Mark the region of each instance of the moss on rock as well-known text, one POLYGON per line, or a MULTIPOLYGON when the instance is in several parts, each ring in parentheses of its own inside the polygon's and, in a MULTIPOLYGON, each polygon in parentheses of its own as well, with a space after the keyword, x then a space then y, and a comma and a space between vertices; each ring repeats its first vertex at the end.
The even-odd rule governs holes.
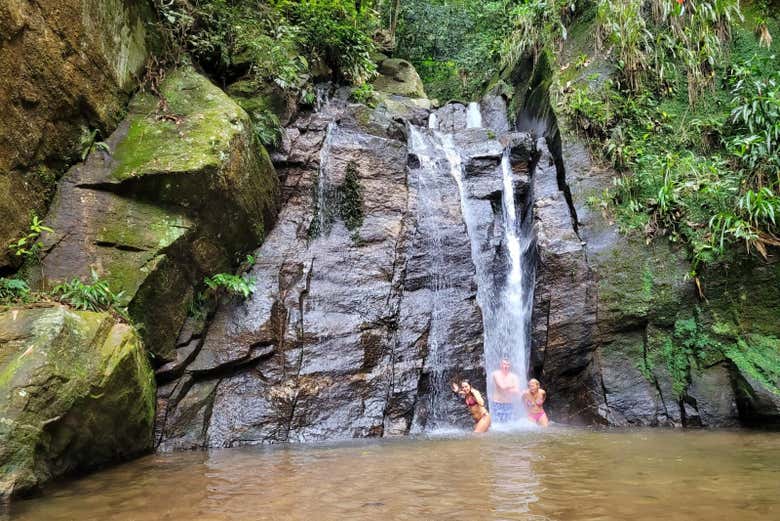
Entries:
POLYGON ((131 457, 151 449, 155 401, 154 377, 141 341, 135 330, 106 313, 78 312, 57 305, 49 307, 7 309, 0 313, 0 497, 17 494, 37 486, 54 477, 80 469, 86 469, 131 457))
POLYGON ((153 22, 155 16, 150 3, 144 0, 8 0, 0 3, 0 111, 3 115, 3 123, 0 127, 0 214, 4 217, 0 226, 0 267, 15 264, 4 246, 27 229, 30 211, 44 214, 57 176, 39 174, 43 172, 62 172, 67 164, 80 155, 80 138, 87 129, 97 129, 104 136, 117 125, 123 116, 125 104, 136 85, 150 51, 157 46, 153 22))
POLYGON ((159 99, 148 93, 139 93, 131 102, 128 116, 107 141, 108 151, 93 150, 86 162, 71 169, 61 183, 47 222, 56 231, 46 238, 47 251, 39 278, 52 282, 88 276, 92 268, 109 281, 114 291, 123 291, 132 319, 144 325, 142 333, 148 349, 162 362, 173 358, 175 336, 183 321, 193 288, 207 275, 229 269, 239 254, 259 245, 276 217, 279 194, 278 179, 265 149, 256 141, 249 116, 232 99, 189 66, 169 71, 159 88, 168 108, 163 113, 158 110, 159 99))
POLYGON ((386 59, 380 63, 378 68, 379 76, 373 81, 373 86, 376 91, 383 93, 392 94, 414 98, 427 98, 422 81, 412 64, 405 60, 399 59, 386 59))

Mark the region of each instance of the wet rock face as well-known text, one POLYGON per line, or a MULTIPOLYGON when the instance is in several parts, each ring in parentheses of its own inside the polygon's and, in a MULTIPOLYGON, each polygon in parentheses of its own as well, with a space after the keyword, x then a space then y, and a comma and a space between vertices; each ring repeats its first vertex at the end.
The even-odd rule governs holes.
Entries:
POLYGON ((776 318, 780 301, 777 261, 764 265, 749 261, 702 275, 708 301, 701 300, 688 276, 690 268, 684 253, 660 238, 648 245, 642 238, 622 235, 600 210, 585 203, 590 196, 597 196, 610 185, 613 173, 594 167, 584 146, 568 135, 561 148, 558 164, 541 143, 542 152, 532 180, 538 247, 538 259, 534 313, 533 370, 549 393, 550 418, 567 423, 597 423, 622 426, 727 427, 737 425, 777 425, 778 397, 771 387, 773 361, 759 369, 739 355, 749 349, 776 361, 780 334, 776 318), (686 342, 698 342, 696 358, 680 353, 686 342), (679 333, 680 325, 695 324, 686 336, 679 333), (762 382, 750 376, 763 373, 762 382))
MULTIPOLYGON (((30 209, 43 215, 55 171, 80 154, 79 138, 90 129, 100 130, 104 137, 119 123, 126 102, 135 87, 155 39, 153 22, 155 17, 151 3, 144 0, 4 0, 0 5, 0 110, 4 121, 0 128, 0 216, 0 244, 5 245, 27 228, 30 209)), ((0 252, 0 266, 13 262, 4 248, 0 252)))
MULTIPOLYGON (((339 438, 400 435, 428 428, 442 420, 467 427, 472 424, 464 405, 447 391, 449 379, 466 377, 484 391, 482 317, 477 302, 471 245, 463 221, 457 186, 445 157, 436 158, 434 168, 424 167, 419 158, 408 154, 406 120, 424 122, 424 105, 407 98, 386 98, 374 109, 348 103, 338 96, 320 112, 300 114, 286 130, 287 144, 279 152, 283 207, 277 223, 256 255, 257 261, 250 274, 256 281, 254 294, 245 301, 223 302, 204 334, 200 348, 181 376, 167 383, 158 394, 158 441, 161 450, 339 438)), ((495 217, 494 200, 500 196, 500 159, 504 147, 484 129, 458 137, 469 172, 466 180, 473 198, 485 208, 478 228, 484 231, 484 254, 495 255, 492 230, 495 217)), ((518 150, 535 146, 527 137, 515 136, 518 150)), ((526 163, 518 166, 518 182, 528 178, 526 163)), ((185 346, 190 334, 184 334, 179 344, 185 346)))
POLYGON ((207 275, 230 270, 236 252, 247 251, 258 244, 273 222, 278 202, 278 179, 266 151, 255 140, 248 115, 219 89, 188 67, 169 72, 161 87, 168 104, 168 114, 157 111, 158 100, 149 93, 137 94, 130 106, 128 116, 106 142, 106 150, 94 150, 85 162, 74 167, 63 177, 46 223, 55 230, 46 239, 46 253, 37 276, 47 285, 75 277, 88 279, 92 269, 107 280, 115 292, 121 291, 133 319, 144 324, 143 334, 147 347, 161 364, 177 360, 175 337, 185 318, 193 287, 207 275))
POLYGON ((77 312, 58 305, 46 307, 8 309, 0 313, 0 465, 0 501, 4 496, 19 494, 65 473, 87 469, 136 456, 152 448, 155 386, 153 374, 140 338, 131 326, 118 322, 108 313, 77 312))

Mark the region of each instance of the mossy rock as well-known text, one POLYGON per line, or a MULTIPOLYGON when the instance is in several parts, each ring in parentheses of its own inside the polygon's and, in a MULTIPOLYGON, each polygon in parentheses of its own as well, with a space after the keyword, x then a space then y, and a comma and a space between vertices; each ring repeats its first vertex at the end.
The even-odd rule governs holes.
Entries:
POLYGON ((239 255, 258 246, 275 219, 279 201, 279 181, 265 149, 256 140, 248 114, 219 88, 187 66, 168 72, 160 88, 166 109, 160 109, 161 101, 150 93, 139 93, 131 102, 128 116, 106 142, 106 150, 94 150, 84 163, 72 168, 61 182, 46 223, 56 231, 44 237, 47 252, 35 276, 43 286, 75 277, 86 279, 92 269, 109 281, 113 291, 121 291, 134 321, 143 324, 142 333, 148 349, 160 363, 173 359, 176 334, 184 320, 193 289, 206 275, 231 270, 239 255))
POLYGON ((683 252, 673 249, 668 243, 661 241, 648 246, 636 238, 622 236, 619 241, 601 252, 594 262, 598 273, 599 285, 599 320, 606 320, 620 328, 632 323, 641 324, 649 320, 657 324, 672 325, 682 309, 690 308, 695 301, 692 283, 688 278, 689 266, 683 252))
POLYGON ((73 0, 30 2, 26 0, 4 0, 0 5, 0 111, 3 115, 3 123, 0 127, 0 217, 0 267, 18 265, 5 246, 27 230, 31 211, 43 216, 53 192, 56 179, 81 152, 80 139, 93 128, 105 136, 122 120, 125 106, 142 73, 149 54, 158 46, 153 6, 146 0, 73 0))
POLYGON ((77 312, 58 305, 47 307, 6 309, 0 313, 0 498, 29 490, 57 476, 126 459, 151 449, 156 391, 153 373, 137 331, 106 313, 77 312))
POLYGON ((422 81, 412 64, 405 60, 392 58, 382 61, 379 67, 379 76, 373 81, 373 86, 376 91, 391 94, 413 98, 427 98, 422 81))
POLYGON ((255 83, 247 80, 240 80, 227 87, 226 92, 249 114, 253 121, 261 119, 265 113, 270 112, 276 116, 282 126, 287 125, 295 115, 298 108, 297 97, 289 92, 283 90, 274 85, 267 85, 260 87, 255 83))

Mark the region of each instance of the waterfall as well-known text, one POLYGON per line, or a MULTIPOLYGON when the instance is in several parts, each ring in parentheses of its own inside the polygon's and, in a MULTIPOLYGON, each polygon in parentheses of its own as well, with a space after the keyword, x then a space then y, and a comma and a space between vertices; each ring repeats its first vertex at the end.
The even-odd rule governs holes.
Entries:
POLYGON ((316 196, 316 203, 314 220, 316 235, 327 235, 331 223, 332 211, 331 190, 329 185, 328 174, 329 161, 333 138, 336 128, 336 122, 330 122, 327 127, 326 134, 319 155, 319 166, 317 179, 316 196))
POLYGON ((428 128, 430 129, 434 129, 434 130, 438 128, 438 121, 437 117, 435 113, 431 113, 429 117, 428 124, 428 128))
MULTIPOLYGON (((499 367, 501 357, 507 357, 520 381, 521 388, 526 387, 530 344, 530 329, 533 300, 534 265, 532 256, 533 234, 532 213, 517 208, 513 172, 510 155, 510 146, 505 147, 500 163, 501 185, 502 189, 500 221, 502 240, 496 253, 490 255, 489 239, 478 227, 479 212, 476 205, 480 203, 469 197, 469 181, 465 176, 461 147, 456 144, 455 136, 432 129, 437 120, 431 115, 428 131, 411 127, 410 147, 420 160, 419 180, 422 188, 426 177, 442 162, 436 158, 443 158, 459 190, 462 215, 471 244, 471 256, 474 263, 477 286, 477 299, 483 315, 483 338, 488 400, 492 402, 494 394, 490 374, 499 367), (496 266, 503 266, 503 271, 496 273, 496 266)), ((437 290, 434 286, 434 304, 432 332, 429 342, 429 360, 427 364, 435 389, 447 387, 441 377, 443 364, 436 357, 439 340, 434 333, 436 321, 437 290)), ((467 128, 480 128, 482 120, 478 103, 470 103, 467 114, 467 128)), ((432 280, 438 280, 436 259, 431 259, 432 280)), ((438 406, 434 394, 432 409, 434 420, 442 420, 437 415, 438 406)))
POLYGON ((482 118, 479 103, 475 102, 469 102, 467 110, 467 122, 466 124, 467 128, 482 128, 482 118))
POLYGON ((314 108, 315 112, 321 112, 323 108, 327 106, 330 100, 330 92, 333 86, 330 82, 326 82, 322 83, 319 83, 314 86, 314 108))

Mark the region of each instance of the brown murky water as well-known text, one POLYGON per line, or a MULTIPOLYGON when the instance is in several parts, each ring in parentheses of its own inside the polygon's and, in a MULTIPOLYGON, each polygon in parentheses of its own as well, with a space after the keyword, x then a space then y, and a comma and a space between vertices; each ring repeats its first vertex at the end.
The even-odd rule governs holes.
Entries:
POLYGON ((104 520, 129 521, 164 520, 308 520, 551 520, 690 521, 741 520, 780 520, 780 434, 744 432, 673 432, 669 431, 597 432, 569 429, 548 432, 496 433, 481 437, 423 438, 330 445, 232 449, 211 452, 156 455, 50 488, 44 497, 13 503, 10 520, 104 520))

